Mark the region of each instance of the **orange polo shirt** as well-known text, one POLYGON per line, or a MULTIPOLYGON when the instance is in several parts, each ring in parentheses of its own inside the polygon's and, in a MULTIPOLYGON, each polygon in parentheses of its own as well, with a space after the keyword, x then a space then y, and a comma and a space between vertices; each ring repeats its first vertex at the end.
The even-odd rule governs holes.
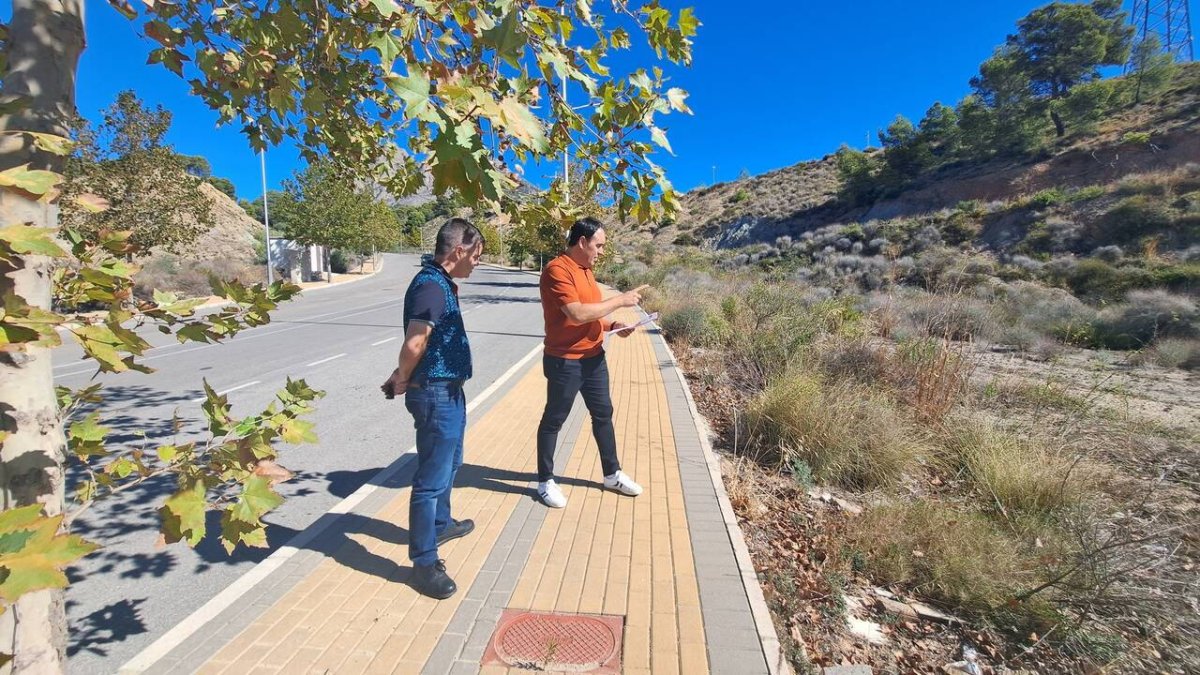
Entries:
POLYGON ((576 359, 597 356, 603 351, 603 332, 608 323, 602 319, 580 324, 572 324, 562 309, 565 305, 575 302, 589 304, 601 302, 602 298, 600 289, 590 269, 584 268, 564 253, 553 260, 543 269, 540 279, 540 292, 545 324, 545 354, 561 358, 576 359))

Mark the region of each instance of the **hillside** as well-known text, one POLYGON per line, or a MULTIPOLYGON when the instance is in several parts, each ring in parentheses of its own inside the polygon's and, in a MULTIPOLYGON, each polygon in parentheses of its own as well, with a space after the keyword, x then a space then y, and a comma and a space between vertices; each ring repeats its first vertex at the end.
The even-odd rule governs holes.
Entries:
POLYGON ((231 198, 208 183, 201 183, 200 190, 211 201, 213 226, 177 255, 156 249, 138 261, 143 270, 137 277, 137 293, 148 296, 153 289, 175 291, 194 296, 208 295, 209 291, 208 276, 212 274, 224 279, 237 278, 244 282, 262 281, 266 272, 256 262, 257 250, 262 224, 251 217, 231 198))
POLYGON ((842 186, 847 153, 688 193, 677 222, 623 235, 624 255, 596 272, 599 278, 623 290, 649 283, 644 308, 661 313, 660 326, 686 373, 698 408, 711 425, 726 489, 743 531, 785 655, 797 673, 851 665, 889 673, 1171 673, 1200 672, 1196 585, 1200 515, 1200 394, 1200 66, 1188 64, 1152 103, 1109 110, 1088 131, 1056 141, 1048 134, 1026 159, 954 160, 916 174, 886 175, 889 148, 854 157, 872 183, 842 186))
POLYGON ((1170 171, 1200 159, 1200 63, 1182 64, 1171 87, 1155 101, 1131 107, 1109 117, 1089 133, 1068 138, 1044 151, 1043 156, 1021 160, 999 159, 983 163, 943 167, 895 197, 855 208, 838 197, 840 183, 833 155, 745 179, 695 189, 682 196, 682 212, 675 222, 640 234, 660 245, 704 243, 722 249, 772 241, 781 236, 794 237, 828 225, 917 216, 949 208, 969 199, 987 202, 1016 199, 1050 188, 1066 189, 1111 184, 1130 174, 1170 171))

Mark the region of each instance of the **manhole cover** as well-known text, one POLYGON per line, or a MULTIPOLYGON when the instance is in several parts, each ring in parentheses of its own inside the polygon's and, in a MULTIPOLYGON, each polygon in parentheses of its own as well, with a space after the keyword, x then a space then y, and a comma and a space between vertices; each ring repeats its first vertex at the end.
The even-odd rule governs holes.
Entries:
POLYGON ((619 673, 620 669, 621 638, 623 630, 622 617, 595 615, 543 613, 520 610, 504 610, 482 663, 502 663, 508 666, 565 672, 619 673))

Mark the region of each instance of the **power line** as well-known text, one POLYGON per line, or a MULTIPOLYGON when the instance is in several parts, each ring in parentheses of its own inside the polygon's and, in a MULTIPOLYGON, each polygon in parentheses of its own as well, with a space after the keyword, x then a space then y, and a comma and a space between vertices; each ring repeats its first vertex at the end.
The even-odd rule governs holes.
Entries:
MULTIPOLYGON (((1150 37, 1156 38, 1163 52, 1171 54, 1176 62, 1191 62, 1194 58, 1194 49, 1189 0, 1132 0, 1132 9, 1129 15, 1130 24, 1136 29, 1135 45, 1150 37)), ((1126 67, 1126 73, 1136 67, 1132 60, 1126 67)))

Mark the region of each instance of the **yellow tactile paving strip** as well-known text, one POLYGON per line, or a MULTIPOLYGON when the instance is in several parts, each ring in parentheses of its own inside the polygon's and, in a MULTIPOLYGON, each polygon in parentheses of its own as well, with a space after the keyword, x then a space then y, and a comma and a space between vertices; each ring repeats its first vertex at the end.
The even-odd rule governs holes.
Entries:
MULTIPOLYGON (((439 548, 460 590, 454 597, 440 602, 418 595, 407 583, 407 545, 372 536, 393 524, 406 529, 408 520, 408 492, 407 488, 373 518, 381 527, 348 535, 351 539, 335 557, 328 558, 201 668, 204 673, 328 672, 363 673, 418 673, 461 602, 518 501, 524 497, 525 483, 509 482, 520 490, 510 493, 470 487, 455 488, 453 499, 454 516, 476 520, 475 533, 439 548), (349 566, 356 560, 368 563, 374 557, 400 564, 406 571, 394 570, 387 578, 349 566)), ((536 365, 481 419, 468 426, 464 463, 532 473, 535 466, 534 437, 544 402, 545 379, 536 365), (526 447, 529 452, 513 452, 526 447)), ((400 406, 396 414, 407 415, 400 406)))
MULTIPOLYGON (((645 493, 632 499, 607 491, 563 485, 569 507, 548 514, 509 605, 517 609, 626 615, 623 673, 706 673, 708 668, 699 594, 665 392, 649 335, 642 332, 610 345, 610 367, 619 453, 624 471, 644 486, 645 493)), ((597 448, 586 421, 567 466, 557 468, 560 477, 602 481, 597 448)), ((483 672, 503 672, 488 667, 483 672)))
MULTIPOLYGON (((549 511, 508 606, 515 608, 625 616, 623 673, 708 673, 698 587, 665 391, 649 335, 640 331, 628 339, 611 338, 609 358, 618 446, 623 469, 646 488, 642 496, 633 499, 599 489, 603 477, 589 419, 584 421, 567 464, 557 468, 569 507, 549 511), (589 481, 589 485, 573 484, 570 479, 589 481)), ((202 666, 202 673, 419 673, 461 603, 519 500, 528 499, 526 482, 507 481, 518 490, 503 492, 467 486, 454 489, 454 517, 475 519, 476 533, 441 547, 450 573, 460 588, 453 598, 438 602, 419 595, 407 585, 407 548, 388 534, 407 526, 408 490, 402 491, 343 545, 202 666)), ((467 432, 466 463, 532 476, 536 471, 535 434, 545 400, 545 381, 538 363, 467 432)), ((482 672, 505 672, 491 666, 482 672)))

